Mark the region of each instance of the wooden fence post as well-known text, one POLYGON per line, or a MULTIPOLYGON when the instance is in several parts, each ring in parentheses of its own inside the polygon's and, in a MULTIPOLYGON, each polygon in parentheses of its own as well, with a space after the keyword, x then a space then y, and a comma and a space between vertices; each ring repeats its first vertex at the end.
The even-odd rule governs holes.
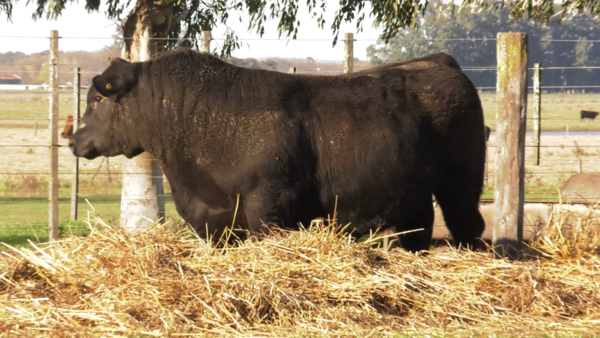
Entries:
POLYGON ((211 35, 211 31, 202 31, 201 34, 201 40, 200 51, 204 53, 210 53, 210 47, 211 35))
POLYGON ((539 63, 534 63, 533 86, 533 140, 535 161, 535 165, 538 166, 540 165, 541 123, 541 70, 540 72, 541 64, 539 63))
POLYGON ((58 189, 59 185, 58 172, 58 132, 59 124, 58 122, 59 104, 58 47, 58 31, 52 29, 50 39, 49 70, 49 82, 50 86, 49 105, 49 110, 50 148, 49 154, 50 164, 50 177, 48 182, 49 192, 49 242, 58 240, 58 224, 59 220, 58 209, 58 189))
POLYGON ((354 62, 353 51, 353 44, 354 40, 353 37, 353 33, 346 33, 345 36, 345 42, 344 47, 345 45, 344 64, 343 63, 344 69, 344 73, 352 73, 353 71, 354 62))
MULTIPOLYGON (((79 123, 80 117, 80 68, 75 66, 74 70, 73 85, 73 110, 73 124, 72 129, 74 134, 77 131, 79 123)), ((79 158, 74 155, 73 164, 73 177, 72 181, 71 204, 71 220, 77 220, 78 216, 78 205, 79 183, 79 158)))
POLYGON ((497 115, 496 136, 497 144, 495 186, 495 206, 493 236, 493 247, 499 255, 514 258, 519 256, 522 244, 523 234, 524 173, 527 94, 528 43, 526 33, 498 33, 497 38, 497 115))
POLYGON ((296 67, 292 67, 289 69, 289 73, 292 74, 296 74, 296 67))

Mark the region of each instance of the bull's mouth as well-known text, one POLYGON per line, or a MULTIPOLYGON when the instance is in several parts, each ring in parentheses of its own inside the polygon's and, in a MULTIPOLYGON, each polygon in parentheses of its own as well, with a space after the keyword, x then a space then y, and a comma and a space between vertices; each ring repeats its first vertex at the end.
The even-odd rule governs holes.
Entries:
POLYGON ((83 157, 90 160, 94 159, 100 156, 102 156, 101 155, 95 147, 91 146, 88 145, 87 150, 81 151, 81 147, 77 147, 74 138, 71 138, 69 141, 68 146, 74 156, 79 157, 83 157))

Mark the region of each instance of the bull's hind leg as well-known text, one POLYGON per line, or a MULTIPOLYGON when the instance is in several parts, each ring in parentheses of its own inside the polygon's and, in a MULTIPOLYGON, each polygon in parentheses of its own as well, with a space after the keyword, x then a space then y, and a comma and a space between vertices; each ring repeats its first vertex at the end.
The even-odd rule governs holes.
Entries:
POLYGON ((412 232, 405 234, 399 235, 401 246, 408 251, 415 252, 423 250, 428 250, 432 238, 434 218, 434 210, 431 195, 426 198, 423 198, 416 209, 411 214, 411 216, 396 226, 397 232, 401 232, 422 229, 417 231, 412 232))
POLYGON ((483 219, 479 210, 479 199, 481 191, 481 183, 479 183, 471 177, 462 177, 455 175, 450 175, 445 177, 441 185, 434 193, 443 213, 445 223, 451 234, 456 246, 480 248, 482 244, 480 238, 485 228, 485 224, 483 219))

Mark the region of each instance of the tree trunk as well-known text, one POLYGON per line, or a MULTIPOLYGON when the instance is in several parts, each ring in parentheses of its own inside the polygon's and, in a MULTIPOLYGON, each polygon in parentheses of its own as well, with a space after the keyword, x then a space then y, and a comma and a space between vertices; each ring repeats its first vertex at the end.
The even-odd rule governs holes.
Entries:
MULTIPOLYGON (((155 159, 149 153, 144 153, 132 159, 125 159, 123 163, 123 178, 121 208, 121 221, 124 226, 131 230, 147 227, 165 216, 165 206, 163 180, 163 173, 155 159)), ((128 17, 123 28, 123 35, 125 39, 123 57, 131 62, 148 60, 152 55, 165 50, 166 40, 151 40, 151 38, 165 39, 171 26, 172 10, 166 1, 138 0, 136 8, 128 17)))

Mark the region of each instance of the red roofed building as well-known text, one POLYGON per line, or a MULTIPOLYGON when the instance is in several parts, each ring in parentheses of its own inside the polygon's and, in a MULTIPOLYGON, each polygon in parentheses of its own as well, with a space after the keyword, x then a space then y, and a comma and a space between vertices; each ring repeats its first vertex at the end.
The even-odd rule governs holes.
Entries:
POLYGON ((19 76, 15 75, 6 75, 0 74, 0 84, 14 84, 18 85, 21 84, 21 79, 19 76))

